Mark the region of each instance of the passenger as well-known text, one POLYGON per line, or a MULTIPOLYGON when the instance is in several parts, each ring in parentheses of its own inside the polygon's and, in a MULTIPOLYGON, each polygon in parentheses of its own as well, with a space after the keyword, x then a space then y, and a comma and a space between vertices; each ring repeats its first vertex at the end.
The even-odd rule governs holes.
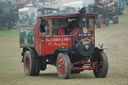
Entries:
POLYGON ((79 28, 78 21, 76 20, 72 21, 65 29, 65 34, 70 34, 75 28, 79 28))
POLYGON ((45 25, 41 23, 40 27, 40 31, 41 33, 46 32, 45 29, 45 25))
POLYGON ((65 29, 65 33, 68 34, 74 29, 73 24, 75 23, 72 22, 70 23, 69 23, 67 27, 65 29))
POLYGON ((68 34, 79 34, 81 32, 80 28, 76 28, 72 30, 73 31, 68 34))
POLYGON ((79 34, 80 32, 80 28, 77 20, 76 22, 75 20, 74 25, 74 30, 73 28, 72 32, 68 33, 71 34, 79 34))
POLYGON ((44 20, 42 20, 40 26, 40 31, 42 35, 43 36, 50 35, 49 28, 49 26, 48 21, 44 20))
POLYGON ((58 35, 65 35, 65 32, 63 27, 60 27, 58 30, 58 35))

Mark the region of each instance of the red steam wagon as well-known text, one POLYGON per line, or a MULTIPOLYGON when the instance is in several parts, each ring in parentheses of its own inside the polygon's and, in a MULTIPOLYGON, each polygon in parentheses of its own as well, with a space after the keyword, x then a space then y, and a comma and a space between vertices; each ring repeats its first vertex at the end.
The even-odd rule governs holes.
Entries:
POLYGON ((37 22, 34 28, 24 28, 20 29, 20 47, 23 48, 22 55, 23 56, 22 61, 24 64, 24 70, 26 75, 31 76, 35 76, 39 75, 40 71, 40 70, 44 70, 46 69, 48 64, 55 65, 57 69, 57 74, 59 78, 66 79, 70 77, 70 74, 80 73, 81 71, 88 70, 93 70, 95 77, 99 78, 103 78, 106 77, 108 70, 108 60, 106 54, 102 51, 104 51, 104 47, 102 45, 98 47, 95 46, 95 38, 96 18, 96 14, 87 14, 85 8, 83 8, 77 13, 61 13, 55 14, 45 15, 38 17, 37 22))

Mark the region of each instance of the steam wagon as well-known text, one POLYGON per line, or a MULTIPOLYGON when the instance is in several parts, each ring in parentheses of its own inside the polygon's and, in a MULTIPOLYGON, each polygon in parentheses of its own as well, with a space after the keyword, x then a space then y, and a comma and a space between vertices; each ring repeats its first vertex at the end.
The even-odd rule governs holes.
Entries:
POLYGON ((55 14, 45 15, 38 17, 37 22, 34 28, 24 28, 20 29, 20 47, 24 49, 23 50, 21 54, 23 56, 22 61, 24 64, 24 71, 26 75, 31 76, 35 76, 39 75, 41 69, 42 71, 46 69, 48 64, 50 64, 56 66, 57 72, 58 77, 64 79, 70 78, 70 74, 77 74, 85 70, 93 70, 94 74, 96 78, 102 78, 106 77, 108 70, 108 60, 106 54, 102 51, 104 51, 104 46, 100 45, 102 46, 96 47, 95 44, 95 32, 96 24, 95 20, 96 14, 87 14, 85 8, 83 8, 77 13, 63 13, 55 14))
POLYGON ((97 2, 88 6, 88 12, 91 13, 96 13, 97 15, 97 27, 100 27, 98 28, 103 27, 103 24, 105 24, 105 26, 109 26, 109 21, 112 21, 114 25, 115 24, 118 24, 119 23, 118 10, 118 4, 112 1, 113 2, 106 3, 108 2, 102 2, 104 3, 97 2))

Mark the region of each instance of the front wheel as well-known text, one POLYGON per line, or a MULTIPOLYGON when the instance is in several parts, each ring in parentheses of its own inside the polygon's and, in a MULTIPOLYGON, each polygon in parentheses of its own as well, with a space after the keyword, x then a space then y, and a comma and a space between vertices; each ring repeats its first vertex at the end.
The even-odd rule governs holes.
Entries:
POLYGON ((94 72, 95 77, 100 78, 102 78, 106 77, 108 70, 108 60, 106 54, 103 52, 97 52, 95 56, 94 62, 96 62, 96 67, 95 65, 96 69, 97 70, 92 71, 94 72))
POLYGON ((68 79, 70 77, 71 71, 71 64, 70 59, 68 55, 69 54, 64 53, 60 53, 57 58, 56 64, 58 77, 64 79, 68 79))

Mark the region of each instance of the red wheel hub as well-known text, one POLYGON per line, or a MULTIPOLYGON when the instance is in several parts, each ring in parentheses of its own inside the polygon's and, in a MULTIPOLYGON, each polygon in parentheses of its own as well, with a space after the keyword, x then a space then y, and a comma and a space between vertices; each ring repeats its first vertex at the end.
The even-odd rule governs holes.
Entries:
POLYGON ((59 58, 58 60, 57 69, 58 67, 58 71, 62 76, 64 74, 65 70, 65 63, 63 58, 59 58))
POLYGON ((97 61, 96 68, 96 72, 101 72, 102 70, 102 62, 100 58, 97 58, 96 61, 97 61))
POLYGON ((30 62, 29 57, 27 56, 25 56, 25 62, 24 60, 25 70, 27 72, 29 72, 30 62))

